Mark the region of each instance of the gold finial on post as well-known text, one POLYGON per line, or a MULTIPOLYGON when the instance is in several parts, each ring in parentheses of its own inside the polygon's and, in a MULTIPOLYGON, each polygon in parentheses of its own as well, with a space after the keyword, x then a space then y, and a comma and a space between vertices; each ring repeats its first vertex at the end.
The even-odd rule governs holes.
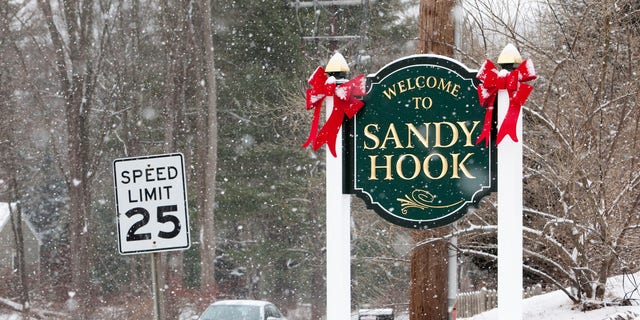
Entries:
POLYGON ((523 61, 521 56, 519 52, 515 46, 511 44, 507 44, 502 51, 498 58, 497 63, 504 68, 512 67, 513 68, 515 67, 523 61))
POLYGON ((347 73, 351 70, 350 69, 343 55, 338 52, 336 52, 330 59, 327 64, 325 68, 325 72, 328 73, 347 73))

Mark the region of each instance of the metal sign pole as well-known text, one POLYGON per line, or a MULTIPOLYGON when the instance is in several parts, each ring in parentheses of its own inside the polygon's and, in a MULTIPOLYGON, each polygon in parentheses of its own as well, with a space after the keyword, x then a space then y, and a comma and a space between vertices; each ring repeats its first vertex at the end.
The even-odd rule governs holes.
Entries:
POLYGON ((151 274, 152 280, 153 302, 154 320, 160 320, 161 318, 160 297, 158 269, 159 264, 160 260, 161 254, 157 252, 153 252, 151 256, 151 274))

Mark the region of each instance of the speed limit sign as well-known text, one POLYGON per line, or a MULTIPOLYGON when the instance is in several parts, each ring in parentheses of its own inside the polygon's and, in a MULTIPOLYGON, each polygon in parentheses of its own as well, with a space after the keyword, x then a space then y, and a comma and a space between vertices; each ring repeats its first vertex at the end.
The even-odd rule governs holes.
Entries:
POLYGON ((115 192, 118 228, 119 250, 121 254, 130 254, 189 249, 190 243, 187 203, 186 181, 184 171, 184 159, 181 153, 168 154, 116 159, 113 163, 115 192))

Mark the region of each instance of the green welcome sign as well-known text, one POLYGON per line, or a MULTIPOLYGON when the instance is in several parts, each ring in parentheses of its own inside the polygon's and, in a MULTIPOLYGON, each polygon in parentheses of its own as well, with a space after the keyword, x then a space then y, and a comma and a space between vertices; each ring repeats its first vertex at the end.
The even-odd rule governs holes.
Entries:
POLYGON ((381 216, 392 223, 411 228, 435 228, 449 224, 464 216, 469 205, 476 205, 483 196, 495 190, 496 165, 494 141, 489 141, 488 148, 485 143, 475 144, 483 125, 485 110, 478 101, 476 72, 449 58, 433 55, 415 55, 392 62, 367 79, 367 93, 364 99, 366 106, 355 115, 352 125, 352 163, 353 179, 352 192, 362 198, 381 216))

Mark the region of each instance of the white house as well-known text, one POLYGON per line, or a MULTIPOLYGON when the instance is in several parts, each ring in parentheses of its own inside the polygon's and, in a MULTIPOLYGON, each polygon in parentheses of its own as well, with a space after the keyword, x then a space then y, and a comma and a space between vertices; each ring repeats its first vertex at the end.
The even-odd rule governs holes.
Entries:
MULTIPOLYGON (((9 203, 4 202, 0 202, 0 276, 11 274, 17 266, 17 251, 15 243, 15 235, 11 224, 9 203)), ((33 226, 23 215, 22 218, 22 230, 24 246, 25 264, 27 266, 28 276, 33 279, 37 279, 40 271, 40 249, 42 245, 42 241, 38 236, 33 226)), ((12 209, 15 209, 15 204, 12 204, 12 209)))

